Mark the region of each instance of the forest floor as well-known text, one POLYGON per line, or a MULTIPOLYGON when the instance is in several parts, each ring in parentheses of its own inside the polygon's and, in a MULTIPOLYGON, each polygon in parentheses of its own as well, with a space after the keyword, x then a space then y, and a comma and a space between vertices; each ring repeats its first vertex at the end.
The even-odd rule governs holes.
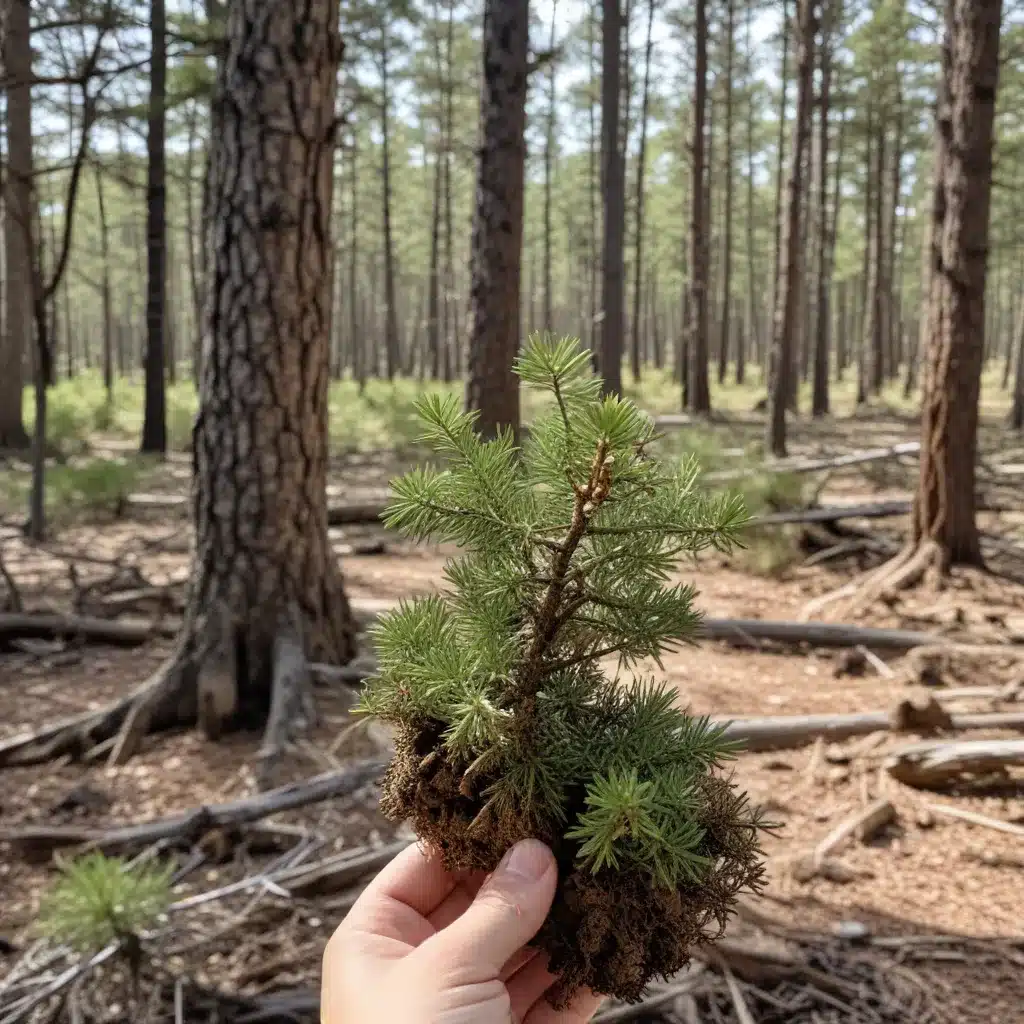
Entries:
MULTIPOLYGON (((842 922, 860 922, 941 1005, 949 1020, 987 1024, 1024 1022, 1024 933, 1020 915, 1024 848, 1024 775, 1010 771, 994 786, 960 785, 937 793, 900 784, 884 768, 889 754, 917 738, 912 732, 880 731, 854 739, 738 756, 735 779, 781 828, 766 840, 770 883, 732 929, 741 936, 753 920, 770 919, 782 930, 833 937, 842 922), (884 798, 893 805, 892 821, 866 841, 846 843, 830 876, 799 870, 811 850, 849 816, 884 798), (1004 832, 944 815, 944 805, 1012 826, 1004 832), (899 937, 938 936, 934 945, 901 947, 899 937)), ((951 712, 1009 711, 1024 699, 1024 613, 1024 566, 1016 546, 1024 516, 992 513, 983 518, 990 551, 1003 573, 958 572, 944 590, 916 590, 870 610, 858 624, 928 631, 974 644, 1006 644, 1003 654, 960 652, 937 662, 910 654, 865 662, 842 650, 707 642, 666 655, 663 675, 677 688, 680 703, 694 712, 733 717, 887 711, 926 681, 951 712)), ((3 769, 0 801, 0 1021, 4 1015, 4 977, 36 947, 32 927, 40 896, 55 878, 54 862, 2 837, 32 824, 102 827, 139 822, 253 794, 257 736, 230 736, 215 745, 192 732, 152 736, 124 767, 67 762, 3 769)), ((188 566, 188 528, 184 508, 148 506, 97 522, 74 516, 46 546, 29 547, 11 518, 0 534, 0 556, 26 608, 175 620, 188 566)), ((323 945, 352 897, 348 890, 303 898, 270 883, 180 910, 177 928, 160 949, 168 972, 244 995, 315 988, 323 945)), ((820 560, 801 527, 786 528, 785 558, 770 557, 770 574, 755 556, 703 558, 679 574, 700 589, 699 607, 711 617, 797 620, 807 602, 861 573, 897 546, 903 518, 843 524, 872 544, 820 560)), ((0 740, 104 703, 144 679, 171 649, 169 637, 131 649, 22 640, 0 655, 0 740)), ((376 812, 372 785, 353 796, 277 815, 273 829, 215 850, 174 889, 178 901, 265 872, 282 844, 306 843, 290 864, 394 841, 398 832, 376 812)), ((374 524, 333 531, 351 599, 392 600, 435 590, 448 550, 397 542, 374 524)), ((320 723, 289 755, 286 771, 296 780, 381 750, 387 737, 350 719, 350 694, 338 685, 318 687, 320 723)), ((813 478, 819 505, 908 497, 910 462, 895 459, 813 478)), ((802 454, 830 454, 915 439, 912 424, 891 418, 882 424, 848 422, 800 435, 802 454)), ((331 500, 355 501, 381 491, 396 461, 370 454, 338 458, 332 475, 331 500)), ((174 460, 146 484, 154 494, 182 495, 188 466, 174 460)), ((118 1005, 99 1013, 84 988, 77 997, 103 1020, 125 1019, 118 1005)), ((792 1020, 913 1020, 912 1016, 847 1015, 792 1020)), ((1009 447, 994 424, 986 432, 990 449, 1009 447)), ((727 439, 742 438, 745 420, 721 425, 727 439)), ((972 731, 971 739, 1015 734, 972 731)), ((717 1019, 733 1020, 724 1004, 717 1019)))

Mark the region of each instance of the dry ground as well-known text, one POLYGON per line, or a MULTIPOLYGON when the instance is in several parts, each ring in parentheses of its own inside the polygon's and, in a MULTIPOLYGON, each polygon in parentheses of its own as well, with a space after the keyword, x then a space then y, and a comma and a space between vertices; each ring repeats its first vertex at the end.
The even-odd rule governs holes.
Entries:
MULTIPOLYGON (((879 735, 865 741, 739 756, 736 778, 782 827, 768 842, 771 884, 758 906, 763 913, 807 929, 832 929, 841 921, 859 920, 882 934, 951 934, 980 938, 1011 937, 1024 943, 1024 839, 928 813, 926 803, 946 803, 1024 825, 1024 785, 1020 778, 996 792, 927 794, 896 784, 879 768, 886 752, 914 737, 879 735), (856 877, 844 883, 794 880, 787 865, 794 856, 809 850, 849 813, 882 795, 893 801, 898 821, 867 845, 854 844, 841 855, 856 877)), ((214 746, 189 733, 151 738, 129 766, 62 764, 5 770, 0 779, 0 823, 4 829, 31 822, 128 823, 253 793, 252 765, 259 737, 233 736, 214 746)), ((885 710, 900 696, 912 671, 894 661, 895 678, 843 672, 841 654, 816 650, 741 649, 708 643, 668 655, 664 673, 693 712, 738 716, 885 710)), ((167 952, 170 964, 203 980, 252 992, 315 982, 321 949, 345 902, 288 900, 264 890, 244 900, 215 904, 196 921, 191 941, 167 952)), ((25 652, 0 654, 0 738, 107 702, 158 666, 169 645, 155 641, 139 651, 37 644, 25 652)), ((11 529, 3 536, 3 558, 34 606, 67 603, 68 563, 77 566, 78 583, 113 572, 106 560, 131 549, 147 581, 161 584, 182 576, 187 566, 187 534, 180 523, 165 519, 158 523, 118 522, 67 529, 46 552, 29 550, 11 529)), ((987 643, 1024 631, 1024 588, 999 578, 962 573, 941 593, 914 593, 894 606, 877 609, 871 624, 959 632, 987 643)), ((700 606, 711 616, 794 619, 808 599, 841 583, 859 566, 848 563, 789 569, 781 577, 761 578, 720 559, 703 561, 681 574, 700 588, 700 606)), ((986 1024, 1024 1022, 1024 956, 1015 962, 975 958, 960 944, 942 962, 919 965, 930 986, 944 987, 955 1019, 986 1024)), ((446 551, 394 545, 385 554, 344 556, 348 592, 355 597, 394 598, 427 592, 438 585, 446 551)), ((0 841, 0 975, 27 945, 40 892, 54 878, 53 866, 30 863, 0 841)), ((284 815, 278 820, 326 836, 336 850, 389 840, 395 830, 376 813, 371 790, 359 797, 284 815)), ((342 693, 321 689, 321 724, 288 762, 294 778, 307 777, 366 749, 369 739, 351 724, 342 693)), ((943 683, 956 687, 1024 681, 1024 658, 1011 656, 950 666, 943 683)), ((250 872, 267 854, 242 849, 224 864, 209 862, 179 887, 181 896, 214 888, 250 872)), ((840 482, 831 491, 842 497, 891 493, 891 480, 867 486, 862 478, 856 488, 840 482)), ((380 535, 372 528, 352 528, 337 540, 344 551, 380 535)), ((989 710, 991 705, 974 701, 955 706, 959 710, 989 710)))

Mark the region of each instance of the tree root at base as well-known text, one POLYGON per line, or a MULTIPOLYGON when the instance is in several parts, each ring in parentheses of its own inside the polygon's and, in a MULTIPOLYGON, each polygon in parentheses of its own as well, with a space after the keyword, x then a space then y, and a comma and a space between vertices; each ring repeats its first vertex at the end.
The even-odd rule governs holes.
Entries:
POLYGON ((940 546, 934 540, 925 540, 918 543, 906 545, 898 554, 862 578, 855 579, 838 588, 808 602, 801 611, 800 618, 804 622, 819 615, 823 609, 836 605, 840 605, 843 618, 855 617, 872 604, 889 599, 901 592, 917 585, 927 577, 938 574, 942 555, 940 546))

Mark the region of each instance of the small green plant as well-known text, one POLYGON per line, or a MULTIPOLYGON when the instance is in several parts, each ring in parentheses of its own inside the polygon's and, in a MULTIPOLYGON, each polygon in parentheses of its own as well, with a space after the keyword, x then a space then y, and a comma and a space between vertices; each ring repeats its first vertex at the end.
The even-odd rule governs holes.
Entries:
POLYGON ((608 678, 601 659, 614 654, 624 671, 695 635, 700 619, 692 586, 670 583, 670 572, 682 557, 710 548, 728 551, 746 517, 739 498, 703 491, 693 460, 668 468, 652 456, 653 423, 629 401, 601 395, 601 383, 589 374, 590 355, 569 340, 531 343, 516 366, 526 387, 549 395, 551 411, 535 420, 521 450, 508 432, 484 443, 455 395, 429 395, 418 403, 426 440, 445 469, 419 468, 396 481, 386 524, 410 536, 456 542, 466 553, 445 568, 451 593, 410 602, 382 619, 374 632, 380 670, 363 695, 362 709, 398 726, 397 750, 384 782, 382 807, 394 820, 411 819, 421 838, 440 851, 451 869, 492 869, 510 844, 530 835, 550 843, 561 866, 558 894, 537 940, 561 980, 561 998, 582 986, 632 1000, 654 976, 671 974, 688 961, 690 948, 721 929, 738 892, 761 884, 760 819, 719 768, 735 751, 720 726, 677 709, 673 691, 651 680, 608 678))
POLYGON ((38 931, 59 942, 68 944, 82 953, 93 953, 117 940, 137 949, 140 932, 154 924, 171 902, 171 868, 148 864, 128 869, 120 859, 108 857, 97 851, 74 861, 62 869, 62 877, 43 899, 38 920, 38 931))
POLYGON ((81 509, 91 511, 116 511, 136 486, 139 478, 139 468, 134 463, 120 459, 105 459, 95 458, 80 463, 53 467, 47 472, 46 483, 52 503, 62 509, 81 509))

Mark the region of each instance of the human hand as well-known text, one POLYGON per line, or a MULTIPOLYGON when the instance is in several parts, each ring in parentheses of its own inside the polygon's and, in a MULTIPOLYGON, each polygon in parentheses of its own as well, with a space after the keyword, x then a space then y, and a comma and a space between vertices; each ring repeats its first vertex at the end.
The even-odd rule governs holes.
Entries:
POLYGON ((513 846, 490 877, 479 872, 454 876, 443 868, 440 858, 413 845, 397 856, 366 888, 328 943, 324 956, 321 1003, 321 1024, 583 1024, 591 1018, 601 999, 586 990, 578 992, 565 1010, 554 1010, 543 998, 555 977, 547 971, 547 958, 526 945, 542 925, 554 896, 558 876, 554 856, 545 844, 528 839, 513 846))

